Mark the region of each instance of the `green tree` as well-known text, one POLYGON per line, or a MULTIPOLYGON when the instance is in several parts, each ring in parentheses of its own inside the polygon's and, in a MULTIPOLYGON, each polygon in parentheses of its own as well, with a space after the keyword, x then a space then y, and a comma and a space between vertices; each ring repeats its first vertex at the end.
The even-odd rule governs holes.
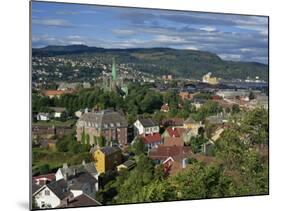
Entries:
POLYGON ((84 127, 82 133, 81 138, 81 142, 82 144, 86 144, 86 136, 84 127))
POLYGON ((134 141, 134 142, 131 146, 131 150, 135 155, 139 155, 145 153, 147 149, 146 148, 143 142, 140 138, 136 138, 134 141))
POLYGON ((235 104, 233 105, 232 106, 231 113, 234 114, 239 113, 240 112, 240 108, 239 105, 235 104))
POLYGON ((102 137, 97 137, 97 142, 99 147, 103 147, 106 146, 106 141, 105 137, 101 136, 102 137))
POLYGON ((190 143, 192 151, 195 153, 201 152, 202 146, 202 145, 208 141, 205 137, 204 139, 204 136, 200 135, 202 136, 199 135, 195 137, 193 137, 191 138, 190 143))
POLYGON ((43 165, 39 165, 38 170, 40 175, 41 174, 45 174, 50 172, 50 168, 49 164, 41 164, 43 165))

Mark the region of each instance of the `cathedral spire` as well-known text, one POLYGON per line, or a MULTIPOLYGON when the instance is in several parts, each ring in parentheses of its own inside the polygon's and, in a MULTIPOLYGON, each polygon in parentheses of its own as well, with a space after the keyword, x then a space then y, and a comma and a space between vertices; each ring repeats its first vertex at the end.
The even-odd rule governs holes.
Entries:
POLYGON ((116 81, 117 77, 116 67, 115 62, 115 58, 113 58, 112 63, 112 80, 115 81, 116 81))

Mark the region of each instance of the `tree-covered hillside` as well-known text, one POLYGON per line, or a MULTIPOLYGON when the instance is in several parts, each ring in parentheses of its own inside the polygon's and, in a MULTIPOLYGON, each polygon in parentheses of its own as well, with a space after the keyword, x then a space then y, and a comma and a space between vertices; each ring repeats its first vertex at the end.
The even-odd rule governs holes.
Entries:
POLYGON ((220 57, 213 53, 194 50, 182 50, 166 48, 150 48, 122 49, 108 49, 84 46, 85 45, 72 45, 70 46, 48 46, 44 48, 34 49, 32 51, 33 56, 57 56, 59 55, 92 56, 100 58, 105 64, 112 62, 112 57, 115 57, 118 63, 127 63, 134 67, 135 69, 143 72, 152 73, 156 75, 171 74, 176 77, 180 77, 200 79, 205 74, 212 71, 213 75, 225 79, 246 79, 247 77, 254 78, 258 75, 261 79, 268 80, 268 67, 267 65, 255 62, 245 62, 223 61, 220 57))

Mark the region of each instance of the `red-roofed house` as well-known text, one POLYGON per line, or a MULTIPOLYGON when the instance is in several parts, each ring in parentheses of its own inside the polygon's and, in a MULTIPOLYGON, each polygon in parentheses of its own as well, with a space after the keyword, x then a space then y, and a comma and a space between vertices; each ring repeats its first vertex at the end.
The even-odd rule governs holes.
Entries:
POLYGON ((191 129, 189 129, 178 127, 169 127, 171 128, 167 128, 163 134, 162 135, 162 136, 164 140, 164 145, 170 146, 174 145, 178 146, 182 146, 185 144, 183 143, 187 143, 190 141, 191 137, 196 135, 195 133, 194 135, 191 129))
POLYGON ((51 98, 58 97, 58 99, 61 95, 65 94, 69 94, 75 92, 72 90, 45 90, 44 92, 43 90, 43 95, 48 97, 51 98))
POLYGON ((183 137, 168 137, 164 139, 164 146, 184 146, 184 142, 182 138, 183 137))
POLYGON ((159 145, 163 144, 163 140, 160 134, 158 133, 152 133, 154 134, 149 134, 144 136, 141 138, 143 142, 148 149, 152 149, 158 146, 159 145))
POLYGON ((190 147, 182 146, 169 146, 159 145, 159 146, 153 149, 148 152, 148 156, 157 163, 163 163, 167 158, 171 157, 174 159, 185 158, 193 153, 190 147))

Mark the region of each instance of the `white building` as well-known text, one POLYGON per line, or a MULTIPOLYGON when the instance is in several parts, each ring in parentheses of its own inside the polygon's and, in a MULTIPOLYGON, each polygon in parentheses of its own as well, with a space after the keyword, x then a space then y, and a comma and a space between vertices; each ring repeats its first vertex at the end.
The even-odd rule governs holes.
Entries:
POLYGON ((158 124, 153 121, 152 119, 148 118, 146 119, 138 119, 134 124, 134 132, 135 136, 138 135, 146 135, 150 134, 159 133, 159 128, 158 124))
POLYGON ((50 114, 48 113, 38 113, 36 117, 38 121, 49 121, 50 119, 50 114))
POLYGON ((62 203, 63 200, 67 200, 67 198, 72 198, 73 196, 69 190, 67 188, 67 182, 63 179, 60 180, 46 184, 37 190, 33 195, 33 200, 35 200, 35 203, 38 208, 54 208, 58 206, 62 203))
POLYGON ((35 192, 33 194, 33 199, 35 200, 35 204, 40 208, 55 208, 61 205, 66 203, 74 198, 85 194, 94 198, 98 189, 98 174, 95 167, 93 163, 87 163, 83 162, 82 165, 72 166, 68 167, 65 163, 62 168, 59 168, 55 175, 56 181, 49 182, 41 187, 35 192))

